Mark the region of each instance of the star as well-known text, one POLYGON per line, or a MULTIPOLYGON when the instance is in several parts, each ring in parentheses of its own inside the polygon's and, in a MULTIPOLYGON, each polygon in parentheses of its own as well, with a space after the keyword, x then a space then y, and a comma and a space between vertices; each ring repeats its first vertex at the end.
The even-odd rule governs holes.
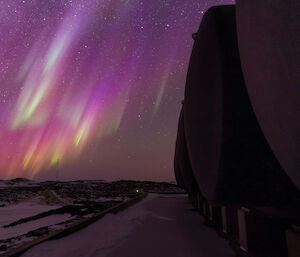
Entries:
MULTIPOLYGON (((190 55, 193 43, 191 36, 198 28, 204 13, 209 7, 221 1, 195 0, 186 1, 174 0, 152 1, 130 0, 59 0, 19 1, 3 0, 0 12, 1 21, 0 34, 0 139, 6 150, 0 150, 0 178, 6 178, 26 176, 32 178, 43 176, 51 178, 51 168, 59 160, 61 171, 76 176, 87 174, 91 177, 102 179, 116 173, 112 164, 125 160, 118 175, 134 166, 138 168, 139 161, 150 157, 163 164, 162 176, 172 178, 172 156, 179 112, 184 92, 185 79, 190 55), (78 167, 89 163, 93 163, 94 170, 83 170, 78 167), (120 150, 135 146, 134 155, 120 150), (121 159, 104 158, 108 153, 121 159)), ((137 175, 142 169, 132 171, 137 175)), ((221 3, 233 3, 228 0, 221 3)))

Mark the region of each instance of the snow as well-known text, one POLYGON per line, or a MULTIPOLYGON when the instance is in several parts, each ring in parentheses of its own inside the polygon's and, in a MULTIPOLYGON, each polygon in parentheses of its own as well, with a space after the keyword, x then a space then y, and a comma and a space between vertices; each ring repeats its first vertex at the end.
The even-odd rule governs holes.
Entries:
POLYGON ((39 228, 56 224, 69 220, 72 216, 68 214, 63 214, 61 215, 53 215, 49 216, 39 219, 27 222, 10 227, 5 228, 1 227, 0 230, 0 240, 6 239, 23 235, 33 230, 35 230, 39 228))
POLYGON ((0 207, 0 226, 7 225, 11 223, 20 219, 33 216, 39 214, 39 213, 44 212, 61 207, 62 206, 52 205, 47 205, 41 204, 43 201, 43 197, 37 197, 32 199, 15 204, 3 207, 0 207))
POLYGON ((22 257, 38 257, 42 256, 57 257, 69 256, 76 257, 113 257, 117 256, 128 257, 163 257, 167 256, 178 257, 207 257, 231 257, 235 256, 227 241, 219 237, 217 233, 203 224, 204 220, 197 212, 191 210, 191 206, 186 196, 153 195, 153 194, 137 204, 117 214, 108 214, 103 218, 87 227, 79 231, 61 239, 48 241, 36 246, 25 253, 22 257))

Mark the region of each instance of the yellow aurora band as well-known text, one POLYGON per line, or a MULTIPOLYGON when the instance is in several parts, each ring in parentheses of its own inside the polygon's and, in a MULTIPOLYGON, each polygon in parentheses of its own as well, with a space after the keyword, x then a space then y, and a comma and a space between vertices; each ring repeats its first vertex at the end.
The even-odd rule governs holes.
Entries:
MULTIPOLYGON (((88 161, 100 151, 105 152, 101 145, 108 147, 112 146, 107 141, 117 144, 120 137, 125 139, 109 150, 114 151, 123 143, 129 142, 131 137, 135 140, 144 137, 143 145, 149 143, 151 149, 155 149, 153 141, 165 127, 165 137, 157 145, 157 149, 172 137, 167 128, 177 117, 176 108, 180 109, 181 91, 174 91, 179 87, 183 88, 188 58, 193 41, 190 35, 199 24, 203 7, 195 0, 188 1, 94 0, 33 0, 20 1, 2 0, 0 12, 0 141, 0 178, 25 177, 35 177, 45 170, 46 176, 58 166, 71 170, 73 164, 88 161), (166 105, 169 109, 170 116, 166 114, 166 105), (101 140, 107 136, 106 143, 101 140), (114 133, 116 137, 108 137, 114 133), (134 136, 139 133, 139 137, 134 136)), ((126 151, 118 155, 127 160, 126 151)))
POLYGON ((0 155, 2 167, 6 169, 5 178, 17 176, 21 173, 33 178, 41 169, 51 167, 62 161, 72 160, 82 151, 91 138, 99 138, 105 134, 113 133, 118 129, 126 104, 123 96, 116 96, 107 93, 111 86, 97 75, 98 70, 91 68, 86 69, 86 78, 81 78, 75 75, 67 81, 69 85, 75 83, 85 88, 83 92, 77 93, 78 88, 69 87, 63 91, 63 95, 58 97, 61 89, 66 83, 62 78, 68 74, 72 73, 72 64, 75 53, 77 61, 80 57, 80 50, 78 50, 78 43, 84 35, 84 31, 92 21, 94 15, 92 5, 93 1, 85 1, 89 8, 84 8, 80 5, 75 5, 68 11, 54 35, 53 40, 46 44, 48 35, 42 33, 28 54, 23 64, 20 68, 17 79, 20 83, 20 93, 12 112, 9 133, 19 134, 18 138, 17 147, 22 154, 14 155, 5 158, 5 154, 0 155), (104 106, 113 101, 115 103, 113 108, 108 108, 104 106), (114 116, 107 115, 113 110, 114 116), (118 124, 112 128, 111 124, 118 124), (93 80, 98 77, 98 82, 93 80))

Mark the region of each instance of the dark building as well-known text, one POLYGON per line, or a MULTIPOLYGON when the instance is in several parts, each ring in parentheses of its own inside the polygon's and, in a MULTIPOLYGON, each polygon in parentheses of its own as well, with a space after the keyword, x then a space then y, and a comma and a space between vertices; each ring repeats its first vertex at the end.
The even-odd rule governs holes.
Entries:
POLYGON ((300 182, 300 111, 298 98, 300 90, 300 1, 239 0, 236 5, 220 6, 209 9, 204 16, 198 32, 193 36, 195 40, 190 60, 186 83, 184 102, 179 121, 175 158, 175 173, 178 184, 186 189, 194 200, 194 194, 200 194, 202 203, 196 203, 199 209, 205 203, 209 208, 209 220, 220 219, 224 231, 228 229, 226 225, 237 223, 240 247, 246 250, 268 253, 276 251, 280 257, 287 253, 287 249, 293 248, 285 238, 292 226, 300 225, 300 198, 299 194, 300 182), (269 240, 261 240, 267 236, 269 240))
POLYGON ((246 82, 247 90, 257 118, 267 140, 284 170, 288 175, 296 186, 300 189, 300 103, 299 99, 300 93, 300 2, 296 0, 289 0, 285 1, 279 0, 266 1, 256 0, 239 0, 237 3, 237 29, 238 41, 244 77, 246 82))
POLYGON ((189 194, 189 195, 193 195, 199 192, 197 183, 194 176, 191 166, 187 150, 186 143, 184 127, 184 124, 183 109, 180 114, 178 126, 178 130, 176 144, 174 163, 174 167, 175 175, 178 185, 182 187, 183 189, 184 187, 189 194))

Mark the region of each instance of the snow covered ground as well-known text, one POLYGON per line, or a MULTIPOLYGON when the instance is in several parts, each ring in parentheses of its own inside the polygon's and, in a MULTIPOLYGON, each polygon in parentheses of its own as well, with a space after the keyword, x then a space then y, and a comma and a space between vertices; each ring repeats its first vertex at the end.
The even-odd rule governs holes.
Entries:
POLYGON ((2 226, 0 229, 0 240, 6 239, 8 238, 17 237, 25 234, 29 232, 40 228, 43 227, 54 225, 71 219, 72 217, 71 215, 67 214, 64 214, 60 215, 53 215, 45 217, 40 219, 27 222, 11 227, 3 228, 2 226))
POLYGON ((23 247, 25 242, 35 241, 50 235, 54 232, 63 230, 67 227, 92 217, 103 211, 138 195, 138 190, 151 192, 176 193, 183 193, 182 189, 173 184, 152 182, 146 181, 142 182, 136 181, 117 181, 109 183, 102 181, 72 181, 68 182, 52 181, 37 182, 21 178, 17 178, 12 180, 0 180, 0 255, 15 250, 13 249, 23 247))
POLYGON ((53 205, 48 205, 42 204, 43 198, 44 197, 36 197, 32 199, 31 199, 15 204, 13 204, 3 207, 0 208, 0 226, 7 225, 22 218, 24 218, 36 215, 42 212, 45 212, 50 210, 59 208, 61 206, 53 205))
MULTIPOLYGON (((43 213, 60 208, 63 205, 51 204, 49 201, 44 195, 42 195, 35 197, 22 201, 13 203, 6 206, 0 208, 0 253, 6 251, 6 249, 13 247, 17 247, 21 245, 25 242, 35 239, 39 235, 29 234, 32 232, 41 229, 39 228, 47 227, 51 228, 51 226, 72 219, 72 215, 68 214, 63 214, 51 215, 44 217, 34 219, 33 217, 42 213, 43 213), (32 219, 27 221, 21 222, 19 221, 27 218, 31 218, 32 219), (14 225, 9 225, 16 222, 20 222, 21 223, 14 225)), ((48 229, 44 232, 47 233, 48 229)))
POLYGON ((171 256, 174 257, 231 257, 235 256, 227 241, 219 237, 216 232, 203 224, 204 220, 198 213, 191 210, 191 206, 186 196, 172 195, 149 195, 149 196, 141 202, 118 214, 109 214, 100 220, 81 230, 64 238, 48 241, 36 246, 25 253, 22 257, 39 257, 43 256, 52 257, 62 257, 66 256, 79 257, 165 257, 171 256))

